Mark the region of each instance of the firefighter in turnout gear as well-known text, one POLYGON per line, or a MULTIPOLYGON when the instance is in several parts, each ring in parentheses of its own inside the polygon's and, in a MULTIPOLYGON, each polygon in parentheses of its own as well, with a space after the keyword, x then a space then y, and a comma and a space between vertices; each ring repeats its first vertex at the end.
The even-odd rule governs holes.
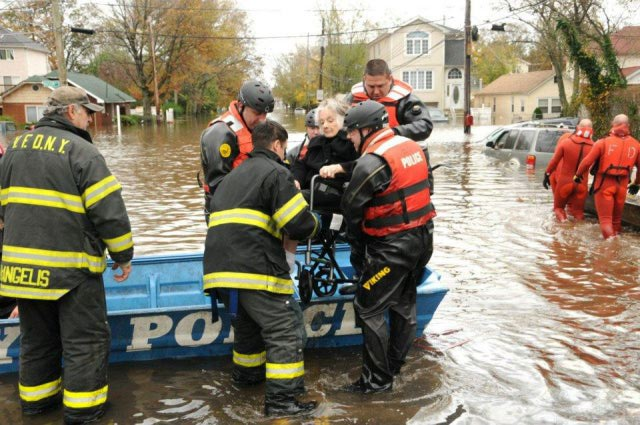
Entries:
POLYGON ((283 246, 283 237, 301 241, 314 236, 319 225, 299 190, 295 187, 293 177, 283 163, 288 136, 286 130, 278 123, 268 120, 257 125, 253 132, 254 149, 247 160, 228 174, 216 190, 212 200, 204 256, 204 290, 214 296, 220 296, 231 316, 234 330, 233 379, 238 384, 251 385, 266 380, 265 411, 267 416, 293 415, 307 413, 316 408, 316 402, 301 402, 295 397, 304 392, 304 370, 303 353, 306 337, 301 308, 293 297, 294 288, 283 246))
POLYGON ((596 209, 602 234, 605 239, 618 235, 621 231, 621 221, 626 199, 627 190, 634 195, 638 192, 640 181, 640 143, 630 135, 629 120, 626 115, 621 114, 614 117, 612 128, 608 136, 597 141, 588 155, 582 160, 575 173, 574 181, 580 183, 587 170, 597 161, 597 166, 592 187, 596 209), (631 171, 636 166, 635 182, 627 188, 631 175, 631 171))
POLYGON ((355 310, 363 331, 364 343, 362 372, 357 380, 343 389, 348 391, 366 393, 391 390, 394 376, 399 373, 416 333, 416 304, 417 286, 420 282, 424 268, 431 256, 433 248, 433 218, 436 212, 430 200, 427 159, 421 147, 414 141, 395 134, 387 125, 387 114, 383 105, 369 99, 356 105, 345 115, 345 125, 350 139, 362 156, 358 159, 350 182, 343 196, 342 206, 347 226, 347 236, 352 248, 352 264, 360 276, 354 301, 355 310), (388 313, 388 325, 384 315, 388 313))
POLYGON ((17 136, 9 145, 0 170, 0 216, 5 225, 1 271, 0 295, 17 298, 20 314, 21 341, 19 391, 23 412, 27 415, 37 414, 58 406, 62 398, 65 424, 91 422, 103 415, 108 392, 107 373, 110 338, 102 274, 106 267, 105 248, 122 272, 114 278, 122 282, 130 275, 133 244, 130 224, 121 194, 121 186, 111 173, 87 130, 94 112, 103 110, 101 106, 91 103, 83 89, 65 86, 52 91, 44 115, 33 130, 17 136), (63 373, 60 360, 65 360, 63 373))
POLYGON ((237 100, 231 102, 226 113, 210 122, 208 128, 202 133, 200 141, 201 147, 201 165, 204 177, 203 187, 205 194, 205 215, 207 213, 214 190, 224 177, 228 173, 248 158, 248 154, 252 151, 253 147, 251 133, 258 124, 266 120, 267 113, 272 112, 274 107, 274 99, 270 89, 267 85, 255 80, 249 80, 244 83, 240 89, 237 100))

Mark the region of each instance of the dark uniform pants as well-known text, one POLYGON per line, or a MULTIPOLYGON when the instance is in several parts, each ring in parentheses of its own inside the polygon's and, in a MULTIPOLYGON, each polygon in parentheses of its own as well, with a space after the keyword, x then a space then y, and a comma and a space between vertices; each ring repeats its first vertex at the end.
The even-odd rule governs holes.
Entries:
MULTIPOLYGON (((236 317, 232 319, 234 334, 233 360, 234 364, 233 378, 236 382, 249 384, 262 381, 266 378, 266 401, 285 401, 304 392, 304 373, 303 350, 306 343, 306 334, 304 326, 302 312, 298 303, 291 295, 283 295, 255 290, 238 290, 238 308, 236 317)), ((229 310, 229 290, 218 289, 220 297, 229 310)))
POLYGON ((46 301, 27 299, 18 299, 20 315, 21 340, 19 389, 23 410, 34 412, 59 403, 62 392, 66 418, 78 418, 91 417, 103 408, 107 398, 107 368, 110 345, 110 330, 107 320, 105 294, 102 276, 91 276, 83 283, 56 301, 46 301), (61 359, 64 358, 64 377, 62 380, 61 359))
POLYGON ((372 390, 384 390, 392 387, 394 375, 398 374, 405 361, 408 352, 415 337, 417 323, 416 318, 416 289, 425 267, 433 252, 433 226, 431 222, 426 226, 416 228, 402 233, 368 241, 366 245, 363 272, 359 282, 354 302, 355 310, 363 330, 364 343, 363 352, 363 367, 360 381, 366 388, 372 390), (385 313, 388 313, 389 325, 385 319, 385 313))

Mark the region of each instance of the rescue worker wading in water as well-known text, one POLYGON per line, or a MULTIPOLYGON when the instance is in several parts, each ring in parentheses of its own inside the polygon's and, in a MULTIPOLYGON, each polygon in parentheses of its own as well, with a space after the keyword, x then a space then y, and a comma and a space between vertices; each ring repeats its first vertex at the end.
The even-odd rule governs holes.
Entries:
POLYGON ((590 152, 594 143, 592 139, 593 130, 591 120, 583 119, 579 123, 574 133, 566 133, 559 139, 553 156, 547 167, 543 183, 544 188, 548 190, 551 183, 554 197, 554 212, 558 221, 563 222, 567 220, 567 214, 565 210, 567 206, 570 214, 577 220, 584 220, 584 206, 588 191, 587 169, 581 176, 583 181, 576 183, 573 178, 580 163, 590 152))
POLYGON ((204 254, 204 290, 219 295, 230 313, 234 330, 233 381, 241 385, 253 385, 266 380, 265 415, 272 416, 304 414, 316 408, 316 402, 301 402, 295 397, 305 392, 303 352, 306 341, 302 312, 298 303, 293 297, 294 289, 283 246, 283 236, 287 235, 296 240, 304 240, 314 236, 319 226, 302 195, 295 185, 292 175, 283 163, 288 136, 286 130, 278 123, 269 120, 256 126, 253 133, 254 149, 247 160, 230 172, 220 184, 213 197, 204 254))
POLYGON ((101 106, 90 102, 84 90, 64 85, 51 93, 44 115, 33 130, 16 137, 9 145, 0 170, 1 202, 0 217, 5 223, 1 270, 0 295, 17 298, 20 315, 21 340, 19 390, 23 413, 27 415, 40 414, 63 403, 65 424, 80 424, 98 420, 105 411, 108 393, 107 371, 110 346, 110 329, 107 320, 105 293, 102 275, 106 267, 105 248, 114 261, 113 269, 120 268, 123 274, 113 276, 120 283, 129 277, 133 252, 133 244, 130 224, 121 194, 121 186, 111 173, 87 130, 94 112, 103 110, 101 106), (64 359, 64 377, 61 365, 64 359))
POLYGON ((258 124, 266 120, 267 113, 272 112, 274 107, 274 99, 270 89, 267 85, 255 80, 249 80, 243 84, 239 91, 238 99, 230 103, 228 111, 221 116, 211 121, 208 128, 202 133, 200 141, 201 147, 201 165, 204 176, 203 188, 205 193, 205 216, 208 216, 210 202, 216 187, 229 172, 247 159, 253 148, 251 133, 258 124))
POLYGON ((352 263, 360 276, 354 301, 355 310, 363 331, 364 341, 362 373, 357 380, 343 389, 347 391, 366 393, 383 391, 392 389, 394 375, 399 374, 416 333, 416 290, 433 250, 433 218, 436 212, 430 200, 427 159, 421 147, 415 141, 395 134, 387 125, 387 111, 380 103, 369 100, 358 104, 347 112, 344 123, 349 138, 362 156, 357 160, 352 177, 343 197, 342 207, 347 226, 347 236, 352 249, 352 263), (385 313, 389 318, 389 324, 385 319, 385 313))
POLYGON ((621 231, 621 221, 627 193, 627 187, 633 166, 637 169, 634 183, 628 187, 628 193, 635 195, 640 187, 640 143, 630 135, 629 122, 627 115, 620 114, 614 118, 609 136, 598 140, 594 145, 591 151, 580 164, 574 177, 575 182, 581 182, 585 172, 597 161, 597 167, 593 183, 594 199, 602 234, 605 239, 618 235, 621 231))

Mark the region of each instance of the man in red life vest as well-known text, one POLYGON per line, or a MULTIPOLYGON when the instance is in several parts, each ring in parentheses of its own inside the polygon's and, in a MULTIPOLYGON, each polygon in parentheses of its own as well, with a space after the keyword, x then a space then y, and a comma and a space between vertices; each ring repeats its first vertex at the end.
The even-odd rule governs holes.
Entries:
MULTIPOLYGON (((581 182, 584 174, 597 160, 598 164, 593 184, 594 192, 594 199, 602 233, 605 239, 618 235, 621 230, 621 219, 626 198, 627 187, 631 174, 632 168, 640 169, 640 143, 630 135, 629 120, 626 115, 620 114, 614 118, 609 136, 598 140, 594 145, 591 151, 580 164, 574 177, 575 182, 581 182)), ((635 182, 628 187, 628 192, 635 195, 640 187, 640 172, 636 172, 635 182)))
MULTIPOLYGON (((433 127, 428 110, 420 99, 412 93, 413 89, 410 85, 393 77, 387 63, 381 59, 372 59, 367 62, 364 73, 362 82, 355 84, 345 98, 345 103, 354 105, 367 100, 373 100, 384 105, 388 115, 389 126, 395 134, 409 138, 415 141, 422 141, 427 139, 431 134, 433 127)), ((331 178, 340 173, 350 173, 351 169, 345 169, 344 164, 336 164, 323 167, 320 171, 320 176, 324 178, 331 178)))
POLYGON ((272 112, 274 107, 274 99, 270 89, 267 85, 255 80, 249 80, 244 83, 240 89, 237 100, 232 101, 227 112, 210 122, 208 128, 201 134, 201 163, 204 176, 203 186, 205 193, 205 212, 209 211, 209 204, 216 187, 231 170, 247 159, 249 154, 253 149, 251 133, 258 124, 266 120, 267 113, 272 112))
POLYGON ((363 366, 360 378, 343 389, 353 392, 367 393, 391 390, 394 376, 399 373, 416 333, 416 288, 433 250, 433 218, 436 212, 430 200, 427 159, 421 147, 413 140, 395 134, 387 125, 387 113, 383 105, 370 99, 358 104, 347 112, 344 123, 350 139, 361 156, 357 161, 349 184, 343 196, 342 207, 347 226, 347 236, 352 249, 352 263, 360 276, 354 301, 355 310, 364 335, 363 366), (388 325, 384 315, 388 313, 388 325))
POLYGON ((546 170, 543 185, 548 190, 551 176, 555 173, 555 182, 552 186, 554 198, 554 211, 558 221, 563 222, 567 220, 567 215, 565 208, 568 204, 569 213, 577 220, 584 220, 584 205, 588 191, 587 169, 581 176, 583 180, 579 183, 574 182, 573 178, 580 163, 589 153, 593 145, 592 136, 593 132, 591 119, 582 119, 578 125, 574 133, 566 133, 559 140, 554 154, 546 170))

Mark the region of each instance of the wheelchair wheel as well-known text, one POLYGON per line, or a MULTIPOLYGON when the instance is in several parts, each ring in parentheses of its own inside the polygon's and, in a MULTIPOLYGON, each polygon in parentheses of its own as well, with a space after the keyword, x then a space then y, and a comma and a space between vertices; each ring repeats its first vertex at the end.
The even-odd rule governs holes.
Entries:
POLYGON ((312 283, 313 290, 318 297, 325 297, 334 295, 336 291, 338 286, 335 280, 329 280, 329 268, 322 268, 313 276, 312 283))
POLYGON ((303 304, 307 304, 311 301, 312 293, 313 276, 308 269, 302 269, 299 276, 298 287, 300 299, 303 304))

